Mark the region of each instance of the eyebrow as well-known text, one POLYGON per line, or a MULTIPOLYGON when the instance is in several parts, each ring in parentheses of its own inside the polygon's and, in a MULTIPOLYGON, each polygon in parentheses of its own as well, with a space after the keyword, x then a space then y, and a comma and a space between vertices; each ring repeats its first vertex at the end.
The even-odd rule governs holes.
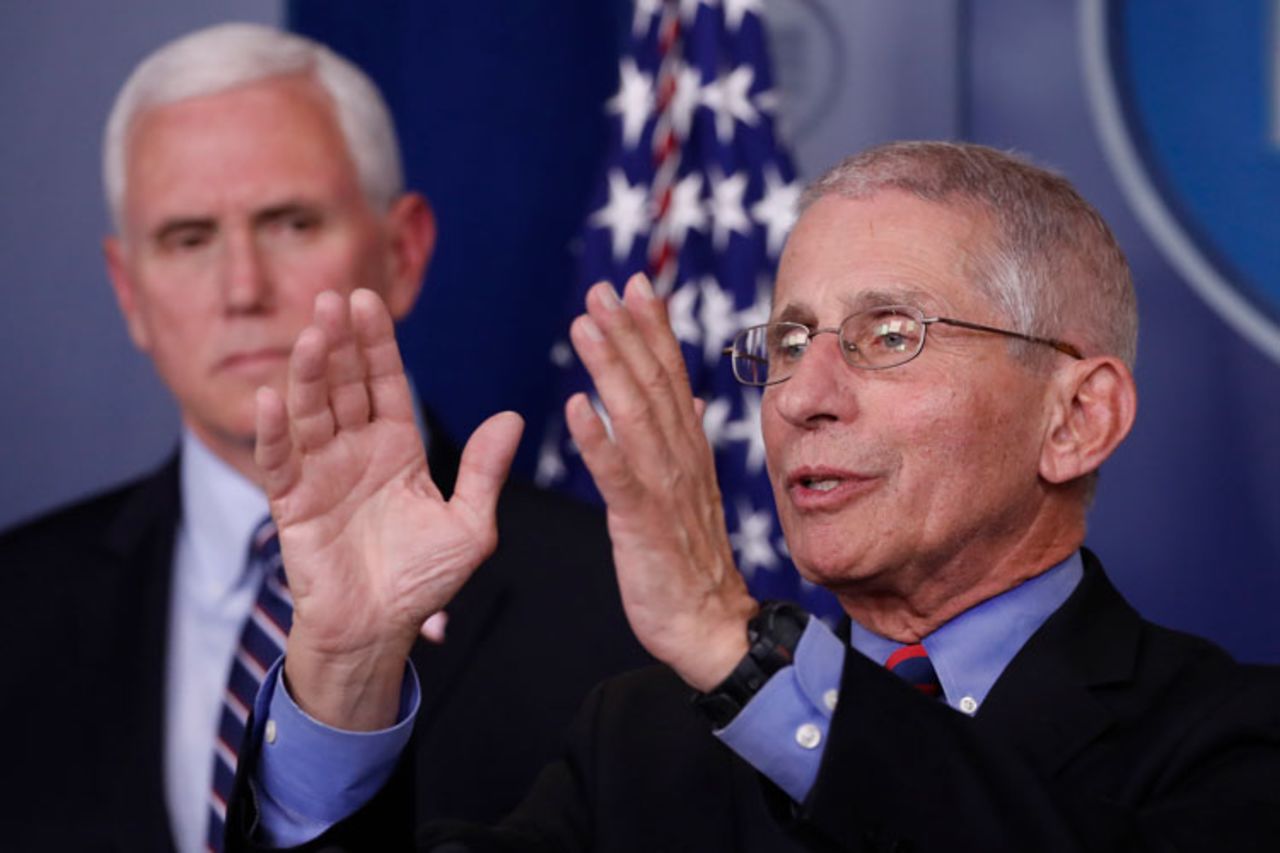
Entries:
POLYGON ((290 199, 267 207, 255 212, 252 217, 252 221, 256 225, 266 224, 300 214, 317 216, 323 214, 323 206, 317 203, 309 202, 299 199, 290 199))
MULTIPOLYGON (((252 221, 255 226, 266 224, 298 214, 315 215, 323 215, 323 205, 299 199, 290 199, 266 207, 253 213, 252 221)), ((151 232, 152 241, 162 243, 175 234, 189 229, 214 230, 218 227, 217 216, 179 216, 163 220, 151 232)))
POLYGON ((158 244, 162 244, 175 234, 182 231, 194 229, 209 230, 216 227, 216 220, 212 217, 191 216, 193 217, 180 217, 163 220, 151 233, 151 240, 158 244))

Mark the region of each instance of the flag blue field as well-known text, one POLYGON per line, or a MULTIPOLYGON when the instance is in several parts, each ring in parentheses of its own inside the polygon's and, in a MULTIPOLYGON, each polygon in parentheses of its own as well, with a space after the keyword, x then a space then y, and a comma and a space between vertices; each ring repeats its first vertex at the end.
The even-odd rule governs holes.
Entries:
MULTIPOLYGON (((767 478, 760 424, 761 391, 737 385, 722 351, 740 328, 766 321, 777 259, 795 217, 800 188, 777 129, 777 96, 770 71, 760 0, 723 0, 714 4, 692 0, 642 0, 636 4, 629 45, 620 60, 618 89, 606 105, 611 125, 611 143, 581 235, 578 287, 565 319, 581 311, 586 290, 600 279, 621 283, 637 272, 647 272, 667 301, 673 328, 681 343, 694 393, 707 401, 704 425, 715 454, 731 541, 739 567, 756 597, 795 600, 821 616, 834 617, 839 612, 831 596, 799 579, 788 557, 767 478)), ((536 465, 539 484, 598 501, 599 497, 558 413, 546 429, 536 465)), ((558 401, 577 391, 592 391, 590 380, 565 340, 555 345, 550 356, 560 370, 558 401)))

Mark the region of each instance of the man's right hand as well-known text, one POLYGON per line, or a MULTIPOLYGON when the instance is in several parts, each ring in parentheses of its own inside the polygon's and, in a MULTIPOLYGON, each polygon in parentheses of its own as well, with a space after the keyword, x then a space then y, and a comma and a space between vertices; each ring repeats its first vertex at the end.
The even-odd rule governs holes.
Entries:
POLYGON ((573 344, 593 380, 611 422, 606 426, 583 394, 576 395, 566 404, 566 420, 584 461, 607 504, 608 524, 624 607, 634 633, 650 653, 673 668, 691 686, 705 693, 727 677, 748 649, 746 624, 757 608, 735 564, 726 528, 712 452, 701 424, 701 411, 690 390, 686 369, 662 301, 655 297, 647 280, 638 274, 630 281, 621 300, 609 284, 598 284, 587 293, 587 312, 570 327, 573 344))
POLYGON ((299 337, 291 355, 286 400, 269 387, 258 391, 256 458, 277 524, 295 610, 284 669, 294 701, 317 721, 348 730, 382 729, 395 721, 405 659, 425 620, 442 609, 496 545, 495 507, 524 425, 517 414, 504 411, 478 427, 464 449, 454 495, 446 502, 431 478, 390 317, 379 295, 359 289, 346 298, 330 291, 317 297, 313 322, 299 337))

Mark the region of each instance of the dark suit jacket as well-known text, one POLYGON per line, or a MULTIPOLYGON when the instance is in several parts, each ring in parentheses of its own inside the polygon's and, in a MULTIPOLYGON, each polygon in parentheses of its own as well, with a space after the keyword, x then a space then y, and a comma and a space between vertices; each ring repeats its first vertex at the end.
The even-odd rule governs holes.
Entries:
MULTIPOLYGON (((164 798, 162 746, 165 654, 174 535, 180 512, 177 458, 149 477, 0 535, 0 649, 0 728, 9 744, 0 766, 0 850, 167 852, 172 846, 164 798)), ((409 760, 418 767, 416 814, 423 820, 443 815, 493 821, 516 805, 541 767, 561 750, 567 725, 592 685, 607 675, 647 662, 622 615, 602 514, 592 508, 512 482, 503 493, 498 512, 499 547, 449 607, 447 641, 440 647, 419 643, 412 656, 424 683, 424 704, 409 760)), ((459 455, 438 429, 432 432, 431 470, 445 492, 451 492, 459 455)))
MULTIPOLYGON (((667 670, 654 668, 612 680, 595 691, 580 715, 568 754, 545 770, 523 805, 496 830, 436 824, 422 830, 419 850, 777 851, 798 843, 815 850, 896 851, 985 851, 1280 850, 1280 674, 1275 669, 1239 666, 1211 644, 1143 622, 1110 585, 1093 556, 1086 554, 1086 574, 1078 589, 1016 656, 973 719, 925 697, 860 655, 847 654, 840 695, 817 783, 805 803, 796 806, 716 741, 688 703, 688 690, 667 670)), ((393 850, 411 846, 394 781, 382 796, 307 849, 393 850)), ((242 781, 230 824, 245 845, 255 818, 242 781)))

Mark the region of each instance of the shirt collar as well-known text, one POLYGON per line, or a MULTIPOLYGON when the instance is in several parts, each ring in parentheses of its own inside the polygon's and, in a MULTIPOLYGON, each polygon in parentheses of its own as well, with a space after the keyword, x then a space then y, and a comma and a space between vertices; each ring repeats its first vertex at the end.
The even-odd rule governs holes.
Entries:
MULTIPOLYGON (((1027 641, 1073 592, 1083 575, 1083 562, 1077 550, 1065 560, 1039 575, 960 614, 923 639, 923 644, 938 675, 948 704, 969 714, 975 713, 1004 669, 1027 641)), ((876 634, 852 621, 850 628, 850 642, 854 649, 882 665, 901 644, 876 634)))

